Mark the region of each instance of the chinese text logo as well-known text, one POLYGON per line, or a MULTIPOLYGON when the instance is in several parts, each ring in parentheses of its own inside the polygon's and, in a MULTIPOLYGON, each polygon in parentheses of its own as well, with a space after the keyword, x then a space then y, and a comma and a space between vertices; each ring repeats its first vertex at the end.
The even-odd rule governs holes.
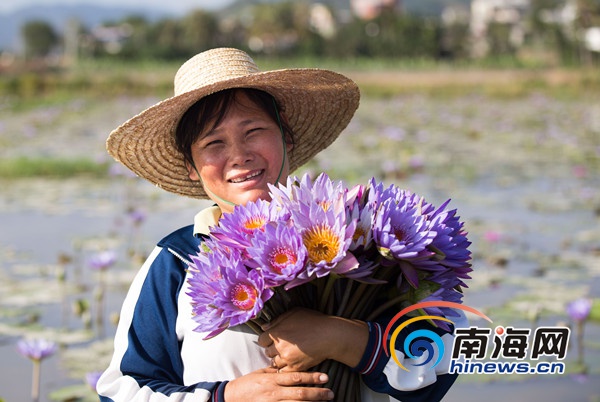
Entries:
POLYGON ((407 358, 414 360, 418 359, 425 360, 412 366, 428 366, 429 370, 437 367, 446 353, 451 353, 449 363, 448 372, 462 374, 536 374, 565 373, 565 365, 563 360, 566 356, 570 334, 569 327, 539 327, 533 331, 533 336, 530 343, 532 329, 497 326, 494 331, 493 346, 488 361, 484 361, 488 353, 492 329, 475 327, 454 329, 454 340, 451 351, 447 351, 443 340, 439 333, 426 327, 410 331, 405 337, 401 345, 396 344, 401 331, 416 322, 424 320, 436 320, 455 324, 446 317, 435 315, 421 315, 407 319, 396 326, 397 322, 404 316, 413 311, 427 308, 442 307, 457 309, 470 312, 492 323, 490 318, 473 308, 458 303, 438 301, 430 301, 415 304, 404 309, 394 316, 384 331, 384 339, 390 339, 384 345, 385 353, 390 356, 402 370, 409 371, 398 358, 398 346, 400 346, 407 358), (549 357, 555 357, 558 361, 547 361, 549 357), (538 361, 540 357, 546 357, 545 361, 538 361), (528 357, 530 361, 524 361, 528 357))

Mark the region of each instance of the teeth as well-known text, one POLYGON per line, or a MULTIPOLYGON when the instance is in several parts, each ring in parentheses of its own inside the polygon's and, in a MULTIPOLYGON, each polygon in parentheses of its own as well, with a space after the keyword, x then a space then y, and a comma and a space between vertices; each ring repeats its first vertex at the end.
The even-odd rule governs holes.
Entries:
POLYGON ((242 178, 233 179, 229 180, 233 183, 239 183, 248 180, 261 174, 262 171, 257 171, 259 172, 254 173, 242 178))

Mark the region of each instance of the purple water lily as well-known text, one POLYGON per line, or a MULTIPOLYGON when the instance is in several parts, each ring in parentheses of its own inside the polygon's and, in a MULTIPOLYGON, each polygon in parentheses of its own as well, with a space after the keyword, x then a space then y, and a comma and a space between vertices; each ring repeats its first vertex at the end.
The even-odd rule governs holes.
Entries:
POLYGON ((427 248, 435 253, 431 258, 425 260, 415 261, 415 265, 424 270, 430 271, 434 274, 442 274, 446 271, 452 271, 451 276, 457 280, 457 284, 467 288, 465 280, 470 278, 469 274, 472 270, 470 262, 471 258, 471 254, 469 247, 471 243, 467 238, 467 234, 463 228, 464 224, 456 214, 456 210, 449 211, 445 209, 451 200, 448 200, 431 214, 429 218, 431 222, 432 231, 436 232, 436 236, 427 248))
POLYGON ((293 177, 289 178, 286 186, 281 185, 277 186, 270 186, 271 193, 274 200, 283 207, 290 211, 315 204, 319 205, 324 211, 334 210, 337 214, 345 212, 346 202, 346 197, 348 190, 341 181, 335 182, 330 179, 326 174, 322 173, 313 182, 307 173, 300 179, 293 177))
POLYGON ((90 257, 89 262, 89 266, 93 269, 99 271, 103 271, 114 265, 117 260, 117 255, 115 251, 111 250, 107 250, 95 254, 90 257))
POLYGON ((358 267, 358 262, 354 256, 348 252, 356 227, 356 221, 348 221, 348 199, 354 200, 358 195, 360 188, 355 188, 350 191, 340 182, 334 182, 325 174, 320 174, 313 182, 306 173, 301 179, 295 178, 289 178, 286 186, 271 186, 272 199, 290 213, 291 220, 297 231, 301 234, 303 243, 307 251, 307 267, 285 288, 290 288, 319 277, 327 275, 332 272, 343 275, 358 267))
POLYGON ((208 332, 207 339, 217 335, 230 326, 235 326, 246 322, 258 316, 266 301, 272 296, 273 291, 265 286, 264 279, 260 270, 248 270, 244 264, 239 252, 232 250, 225 252, 221 250, 212 250, 214 251, 192 258, 195 266, 190 271, 189 288, 186 293, 192 298, 193 319, 198 323, 197 332, 208 332))
POLYGON ((302 241, 302 237, 295 227, 287 224, 287 222, 280 222, 266 225, 263 231, 257 232, 251 241, 251 245, 247 250, 248 254, 250 258, 247 263, 250 268, 258 268, 262 269, 264 275, 265 281, 268 286, 277 286, 284 285, 295 278, 304 268, 307 257, 307 250, 302 241))
POLYGON ((293 222, 301 234, 303 243, 307 251, 307 269, 298 275, 298 280, 309 280, 327 275, 332 272, 342 275, 359 266, 355 256, 348 252, 356 226, 355 221, 347 224, 345 211, 335 214, 335 208, 325 209, 318 203, 312 204, 304 204, 296 211, 292 211, 293 222))
POLYGON ((96 392, 97 383, 100 378, 102 374, 102 372, 96 371, 92 372, 89 372, 85 374, 85 379, 88 386, 95 392, 96 392))
POLYGON ((147 215, 143 210, 136 208, 128 212, 128 216, 134 226, 138 226, 142 224, 146 219, 147 215))
MULTIPOLYGON (((419 206, 413 204, 410 198, 401 198, 399 202, 394 198, 389 198, 382 201, 378 209, 373 228, 373 238, 381 254, 387 259, 397 261, 407 260, 411 261, 422 260, 435 254, 427 248, 433 241, 437 233, 431 228, 431 224, 427 217, 421 213, 419 206)), ((418 276, 407 264, 400 265, 408 280, 413 286, 418 287, 418 276)))
POLYGON ((188 291, 185 293, 190 296, 192 301, 192 309, 194 316, 194 320, 200 325, 195 329, 199 332, 208 332, 207 338, 214 336, 226 329, 229 322, 223 317, 221 309, 213 303, 217 290, 214 285, 215 282, 223 280, 223 272, 232 261, 239 261, 239 252, 222 247, 212 239, 208 239, 201 246, 201 251, 196 255, 190 256, 193 264, 189 269, 188 286, 188 291))
POLYGON ((17 349, 20 354, 32 360, 37 361, 41 361, 48 357, 52 356, 58 350, 58 346, 55 342, 44 339, 23 339, 17 342, 17 349))
POLYGON ((356 200, 349 214, 350 221, 356 222, 356 226, 349 249, 354 250, 360 248, 364 250, 370 248, 373 243, 373 222, 375 218, 375 209, 372 203, 361 204, 359 200, 356 200))
POLYGON ((592 300, 588 298, 580 298, 573 301, 568 304, 566 309, 568 314, 570 318, 576 322, 582 322, 586 320, 589 316, 591 311, 592 305, 592 300))
POLYGON ((233 326, 238 325, 258 316, 265 302, 273 295, 273 291, 265 286, 264 279, 260 270, 250 270, 249 272, 245 266, 240 263, 231 267, 224 273, 223 280, 215 283, 217 291, 214 302, 215 305, 222 310, 223 316, 229 320, 229 325, 233 326))
POLYGON ((20 354, 32 360, 33 366, 31 392, 32 400, 35 402, 39 401, 41 369, 41 362, 45 359, 53 355, 58 349, 57 343, 44 339, 23 339, 17 342, 17 349, 20 354))
MULTIPOLYGON (((208 332, 207 338, 214 336, 230 326, 256 320, 264 309, 264 318, 273 318, 296 303, 310 301, 310 307, 324 311, 325 306, 348 313, 347 307, 366 306, 373 302, 352 293, 353 282, 391 286, 388 303, 444 300, 461 303, 461 291, 471 271, 469 243, 462 223, 455 210, 447 210, 449 200, 437 208, 418 195, 393 185, 385 187, 373 178, 364 186, 347 187, 322 173, 313 182, 307 174, 300 178, 290 177, 285 185, 270 186, 271 202, 259 201, 236 207, 231 214, 225 214, 197 256, 192 256, 188 293, 192 299, 194 318, 198 324, 197 331, 208 332), (286 291, 317 279, 318 286, 306 286, 272 297, 275 291, 282 286, 286 291), (345 301, 340 306, 335 304, 343 293, 345 301)), ((432 315, 455 316, 455 310, 432 308, 426 311, 432 315)), ((438 322, 441 327, 448 329, 444 322, 438 322)))
POLYGON ((242 250, 250 246, 250 239, 255 232, 262 230, 267 223, 281 219, 285 219, 284 211, 269 202, 260 199, 255 202, 249 202, 242 206, 236 206, 233 212, 224 214, 220 219, 218 227, 213 228, 211 232, 214 237, 220 241, 223 245, 241 249, 242 250))

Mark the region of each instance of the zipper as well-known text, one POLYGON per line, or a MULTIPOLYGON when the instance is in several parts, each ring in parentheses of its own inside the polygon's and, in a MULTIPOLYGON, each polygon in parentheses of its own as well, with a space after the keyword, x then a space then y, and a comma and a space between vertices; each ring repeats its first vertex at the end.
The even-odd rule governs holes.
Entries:
POLYGON ((181 256, 181 255, 171 248, 167 248, 167 250, 181 261, 187 265, 188 267, 192 267, 193 265, 194 264, 190 261, 181 256))

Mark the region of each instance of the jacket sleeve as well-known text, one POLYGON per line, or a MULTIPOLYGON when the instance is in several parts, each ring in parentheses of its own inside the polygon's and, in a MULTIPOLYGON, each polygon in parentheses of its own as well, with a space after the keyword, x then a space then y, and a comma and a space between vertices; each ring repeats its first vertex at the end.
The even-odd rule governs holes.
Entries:
POLYGON ((226 382, 206 382, 183 386, 183 365, 180 353, 181 340, 177 336, 175 325, 177 320, 177 299, 181 288, 185 280, 185 264, 174 255, 161 247, 157 247, 151 254, 135 278, 124 301, 114 343, 114 353, 110 365, 98 381, 97 390, 101 401, 127 402, 144 401, 224 401, 223 393, 226 382))
MULTIPOLYGON (((451 387, 458 375, 448 373, 451 358, 451 354, 454 338, 453 334, 436 327, 425 321, 419 321, 411 324, 410 331, 406 327, 399 333, 394 346, 397 358, 409 371, 404 371, 384 348, 384 343, 389 341, 390 336, 384 340, 385 329, 391 320, 389 317, 381 319, 376 322, 368 322, 369 330, 369 338, 366 350, 359 364, 352 369, 361 374, 364 383, 375 392, 386 394, 397 400, 404 402, 433 402, 440 401, 451 387), (413 360, 407 357, 403 347, 404 341, 410 332, 417 329, 426 329, 433 330, 441 337, 446 352, 437 366, 433 369, 430 364, 419 366, 414 365, 422 362, 413 360)), ((458 319, 452 319, 456 326, 466 326, 466 317, 461 312, 458 319)), ((400 325, 402 321, 395 323, 394 328, 400 325)), ((428 356, 422 356, 423 360, 428 356)))

